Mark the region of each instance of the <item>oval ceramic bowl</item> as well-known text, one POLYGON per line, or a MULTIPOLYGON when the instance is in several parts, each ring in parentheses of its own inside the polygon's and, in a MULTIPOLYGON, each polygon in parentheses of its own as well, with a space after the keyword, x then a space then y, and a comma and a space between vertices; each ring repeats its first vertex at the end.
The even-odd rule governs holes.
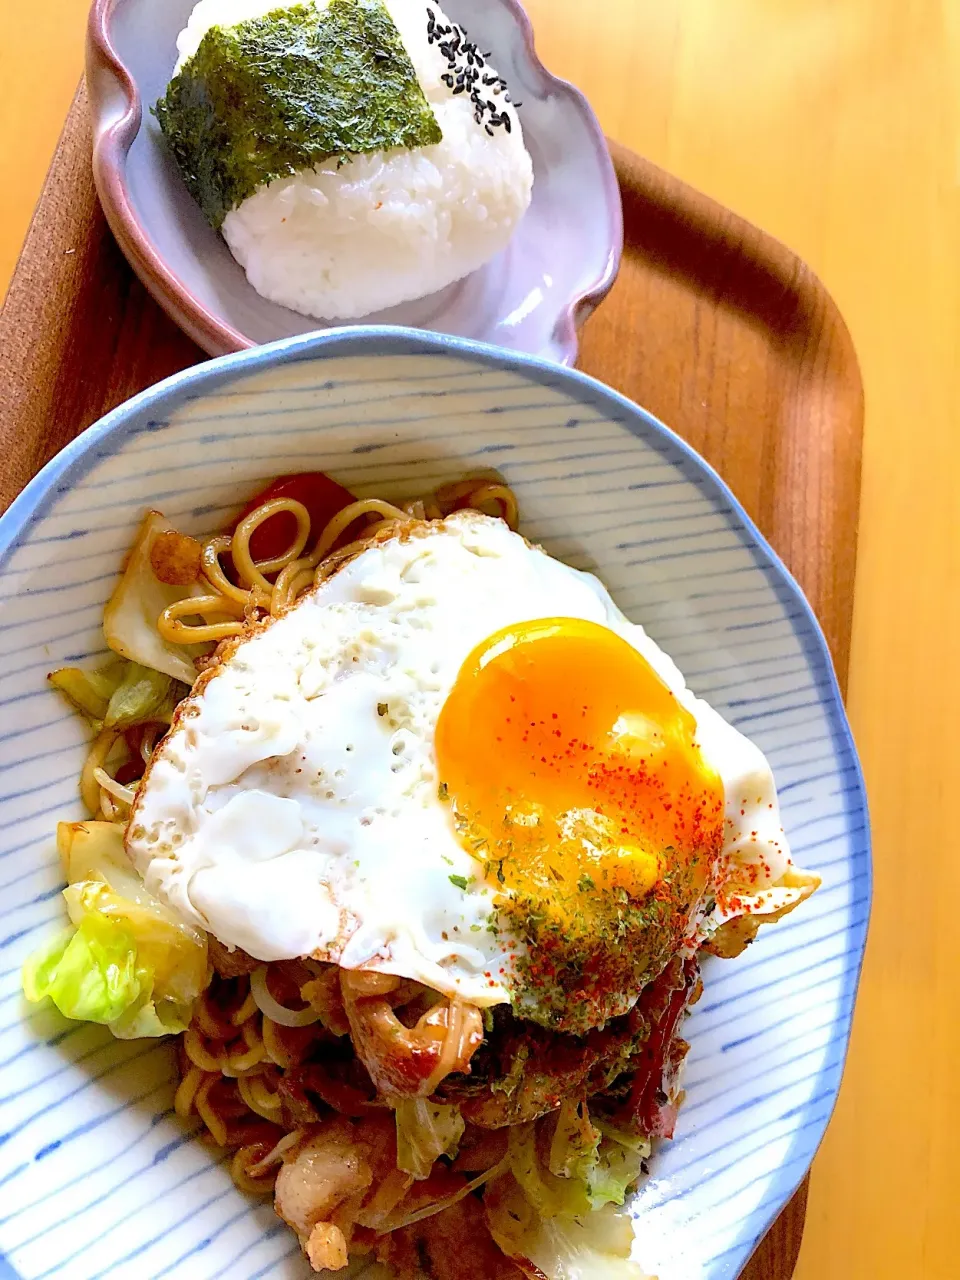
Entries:
POLYGON ((661 1280, 721 1280, 735 1275, 807 1169, 834 1105, 846 1049, 865 935, 870 889, 867 817, 860 773, 823 636, 797 586, 721 480, 678 438, 642 410, 582 375, 478 345, 401 330, 359 328, 277 344, 193 368, 145 392, 89 429, 44 469, 0 520, 0 1187, 0 1249, 22 1279, 110 1277, 249 1280, 309 1275, 289 1229, 234 1189, 224 1165, 171 1115, 171 1050, 161 1042, 115 1042, 102 1028, 72 1024, 22 1003, 18 983, 22 958, 64 918, 53 832, 57 819, 81 817, 76 783, 85 748, 84 727, 44 682, 49 668, 103 658, 102 609, 144 509, 156 505, 182 528, 200 532, 222 525, 268 476, 300 469, 326 469, 360 494, 408 495, 491 465, 517 490, 525 534, 568 562, 598 572, 628 616, 642 622, 685 671, 689 684, 764 748, 775 769, 796 860, 824 877, 820 892, 735 961, 706 961, 705 992, 686 1027, 692 1046, 677 1139, 662 1147, 635 1202, 639 1258, 661 1280))
MULTIPOLYGON (((582 93, 547 72, 536 55, 531 27, 517 0, 451 0, 445 7, 493 57, 521 106, 522 123, 535 171, 534 201, 507 249, 482 269, 437 294, 369 317, 369 323, 398 324, 469 337, 572 365, 577 353, 577 329, 610 289, 618 270, 623 238, 619 189, 602 132, 582 93)), ((88 35, 87 80, 94 122, 94 178, 107 219, 125 255, 156 301, 212 356, 329 326, 260 298, 220 237, 205 221, 168 155, 150 108, 164 92, 176 61, 176 40, 196 0, 93 0, 88 35)))

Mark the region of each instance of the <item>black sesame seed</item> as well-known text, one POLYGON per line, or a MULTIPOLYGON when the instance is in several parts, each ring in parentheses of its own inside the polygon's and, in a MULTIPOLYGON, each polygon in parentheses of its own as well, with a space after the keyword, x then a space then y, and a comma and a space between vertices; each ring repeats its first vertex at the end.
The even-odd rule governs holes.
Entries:
POLYGON ((486 68, 485 59, 492 56, 492 52, 481 53, 477 44, 469 40, 464 30, 456 23, 444 25, 436 21, 436 11, 427 7, 428 43, 437 45, 447 64, 447 71, 440 79, 454 94, 468 93, 476 124, 484 126, 486 133, 492 137, 496 128, 503 127, 510 133, 512 125, 506 112, 498 112, 496 102, 481 95, 478 85, 491 92, 494 98, 499 97, 507 87, 505 79, 486 68))

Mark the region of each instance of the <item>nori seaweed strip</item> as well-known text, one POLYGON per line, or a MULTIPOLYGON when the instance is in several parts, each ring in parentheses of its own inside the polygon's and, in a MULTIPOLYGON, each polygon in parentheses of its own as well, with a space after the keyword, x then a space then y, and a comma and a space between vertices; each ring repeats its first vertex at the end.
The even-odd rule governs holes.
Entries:
POLYGON ((319 13, 312 5, 298 5, 230 26, 211 28, 153 110, 189 191, 213 227, 219 230, 227 213, 268 181, 309 168, 328 158, 397 147, 412 148, 438 143, 443 135, 398 32, 382 0, 334 0, 319 13))

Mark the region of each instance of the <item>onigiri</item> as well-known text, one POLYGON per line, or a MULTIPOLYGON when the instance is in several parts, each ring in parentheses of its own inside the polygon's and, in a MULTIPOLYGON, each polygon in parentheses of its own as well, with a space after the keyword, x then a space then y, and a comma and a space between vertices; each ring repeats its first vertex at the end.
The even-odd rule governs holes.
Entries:
POLYGON ((435 293, 480 268, 506 247, 531 202, 533 170, 516 104, 488 56, 430 0, 199 0, 177 42, 179 58, 167 93, 154 110, 187 186, 261 296, 310 317, 352 319, 435 293))

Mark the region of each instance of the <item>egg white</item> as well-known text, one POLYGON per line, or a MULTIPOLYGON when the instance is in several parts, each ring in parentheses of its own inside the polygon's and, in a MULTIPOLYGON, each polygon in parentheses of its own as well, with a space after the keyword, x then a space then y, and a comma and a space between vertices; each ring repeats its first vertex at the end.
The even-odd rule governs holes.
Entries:
POLYGON ((771 769, 760 750, 687 689, 678 668, 641 628, 625 619, 597 578, 562 565, 491 517, 461 513, 369 547, 283 616, 244 639, 187 701, 140 787, 127 835, 127 846, 150 890, 191 922, 264 961, 308 955, 410 978, 484 1006, 509 1001, 508 938, 489 929, 497 886, 488 884, 453 830, 450 805, 440 801, 433 738, 439 713, 466 657, 484 639, 502 627, 546 617, 576 617, 605 625, 629 641, 696 718, 700 750, 724 782, 726 801, 726 837, 720 875, 746 885, 760 905, 790 866, 771 769))

